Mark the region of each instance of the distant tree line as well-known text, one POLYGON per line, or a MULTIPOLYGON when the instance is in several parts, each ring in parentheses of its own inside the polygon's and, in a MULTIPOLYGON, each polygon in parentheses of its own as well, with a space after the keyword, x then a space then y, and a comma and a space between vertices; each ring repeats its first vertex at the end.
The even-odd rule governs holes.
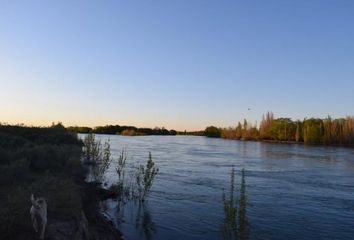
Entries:
POLYGON ((92 128, 88 127, 72 126, 67 128, 69 131, 77 133, 85 133, 106 134, 116 134, 129 136, 150 135, 176 135, 178 131, 172 130, 168 130, 163 127, 162 128, 156 127, 152 129, 153 128, 139 128, 132 126, 109 125, 108 125, 104 126, 99 126, 92 128))
POLYGON ((250 140, 264 140, 286 142, 302 142, 306 144, 340 145, 354 145, 354 117, 349 116, 345 118, 332 119, 330 116, 324 119, 314 118, 294 121, 289 118, 274 118, 273 113, 269 112, 263 116, 259 126, 250 123, 245 119, 242 124, 240 121, 235 127, 223 128, 218 128, 214 126, 210 126, 205 129, 204 135, 208 137, 219 137, 227 139, 250 140))
POLYGON ((188 131, 184 130, 186 131, 178 131, 177 134, 180 135, 196 136, 203 136, 205 135, 203 130, 199 131, 188 131))

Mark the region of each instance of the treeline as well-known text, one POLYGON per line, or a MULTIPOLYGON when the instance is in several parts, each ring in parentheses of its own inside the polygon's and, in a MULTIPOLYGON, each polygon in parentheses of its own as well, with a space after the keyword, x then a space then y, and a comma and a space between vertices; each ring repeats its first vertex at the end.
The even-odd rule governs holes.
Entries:
POLYGON ((184 130, 186 131, 178 131, 177 134, 180 135, 196 136, 204 136, 204 132, 203 130, 199 131, 188 131, 184 130))
POLYGON ((289 118, 274 118, 273 113, 269 112, 263 116, 259 126, 250 123, 245 119, 243 123, 239 122, 235 127, 223 128, 219 128, 212 126, 206 128, 204 134, 209 137, 219 137, 227 139, 252 140, 264 140, 286 142, 302 142, 306 144, 340 145, 354 145, 354 117, 349 116, 345 118, 332 119, 330 116, 324 119, 314 118, 294 121, 289 118))
POLYGON ((139 128, 132 126, 109 125, 108 125, 104 126, 99 126, 92 128, 88 127, 72 126, 67 128, 70 132, 81 133, 85 133, 106 134, 115 134, 129 136, 150 135, 176 135, 178 131, 172 130, 168 130, 163 127, 161 128, 157 127, 152 129, 153 128, 139 128))

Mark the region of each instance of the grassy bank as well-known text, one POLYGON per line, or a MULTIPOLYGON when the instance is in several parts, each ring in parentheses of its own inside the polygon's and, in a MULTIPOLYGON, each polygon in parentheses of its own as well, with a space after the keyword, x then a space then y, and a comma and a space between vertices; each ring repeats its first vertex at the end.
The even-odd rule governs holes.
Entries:
POLYGON ((82 152, 82 143, 75 134, 68 132, 62 125, 58 124, 48 128, 0 125, 0 189, 2 193, 0 197, 0 239, 37 239, 30 219, 29 210, 31 205, 30 200, 31 193, 48 198, 48 216, 47 239, 119 239, 120 235, 99 215, 97 205, 100 197, 94 187, 84 182, 85 172, 80 160, 82 152))

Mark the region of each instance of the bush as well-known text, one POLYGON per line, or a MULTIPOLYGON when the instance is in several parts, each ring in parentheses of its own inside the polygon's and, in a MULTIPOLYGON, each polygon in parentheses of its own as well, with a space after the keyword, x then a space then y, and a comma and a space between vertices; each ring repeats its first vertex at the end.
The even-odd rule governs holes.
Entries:
POLYGON ((109 140, 104 143, 103 148, 100 140, 95 140, 95 135, 90 133, 85 137, 84 142, 84 163, 91 165, 90 172, 89 181, 96 181, 101 183, 104 179, 104 175, 111 163, 111 157, 110 144, 109 140))
POLYGON ((2 192, 6 192, 6 194, 1 194, 0 201, 0 239, 21 239, 17 237, 19 233, 24 232, 33 233, 33 231, 29 214, 30 204, 30 194, 29 189, 20 185, 4 188, 0 188, 2 192))
POLYGON ((145 199, 148 195, 152 186, 154 178, 158 174, 159 170, 155 165, 155 164, 152 159, 151 152, 149 152, 149 158, 146 164, 145 168, 144 165, 140 165, 137 172, 136 176, 136 180, 139 193, 138 193, 140 200, 144 201, 145 199))
POLYGON ((18 137, 23 138, 33 144, 40 145, 46 144, 61 145, 65 144, 74 145, 82 145, 81 141, 77 137, 75 133, 68 132, 65 128, 55 125, 49 128, 33 127, 15 126, 9 125, 0 125, 0 133, 9 135, 12 139, 18 137))
POLYGON ((31 182, 29 181, 33 180, 33 175, 30 170, 28 162, 24 159, 17 161, 11 163, 11 164, 3 166, 0 167, 0 173, 1 171, 0 177, 0 181, 1 185, 10 185, 16 183, 31 182))
POLYGON ((80 156, 80 148, 66 145, 62 146, 50 145, 43 145, 37 146, 24 150, 23 156, 27 156, 28 161, 30 164, 30 168, 35 171, 42 171, 49 170, 55 172, 62 170, 65 166, 68 160, 76 156, 78 160, 80 156))
POLYGON ((4 148, 5 149, 17 149, 22 148, 27 145, 31 145, 29 141, 22 137, 18 136, 16 136, 0 132, 0 147, 4 148))

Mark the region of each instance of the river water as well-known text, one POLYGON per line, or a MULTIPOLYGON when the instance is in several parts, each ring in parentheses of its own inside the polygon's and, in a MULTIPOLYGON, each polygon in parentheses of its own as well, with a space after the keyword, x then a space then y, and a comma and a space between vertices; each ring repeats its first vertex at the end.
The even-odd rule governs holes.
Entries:
MULTIPOLYGON (((134 137, 95 135, 103 141, 109 139, 114 160, 125 147, 128 157, 127 161, 129 169, 138 162, 145 163, 148 158, 148 152, 152 153, 153 160, 160 170, 147 200, 143 205, 133 201, 119 202, 112 200, 102 203, 102 211, 119 229, 127 239, 223 239, 224 227, 231 224, 223 204, 230 194, 231 170, 235 168, 235 190, 236 212, 241 209, 238 205, 240 201, 241 172, 244 168, 245 203, 244 210, 247 233, 244 238, 264 240, 289 239, 354 239, 354 149, 334 147, 305 146, 301 145, 238 141, 234 141, 191 136, 144 136, 134 137)), ((106 177, 108 186, 116 181, 115 161, 107 172, 106 177)), ((238 233, 242 229, 237 222, 238 233)))

